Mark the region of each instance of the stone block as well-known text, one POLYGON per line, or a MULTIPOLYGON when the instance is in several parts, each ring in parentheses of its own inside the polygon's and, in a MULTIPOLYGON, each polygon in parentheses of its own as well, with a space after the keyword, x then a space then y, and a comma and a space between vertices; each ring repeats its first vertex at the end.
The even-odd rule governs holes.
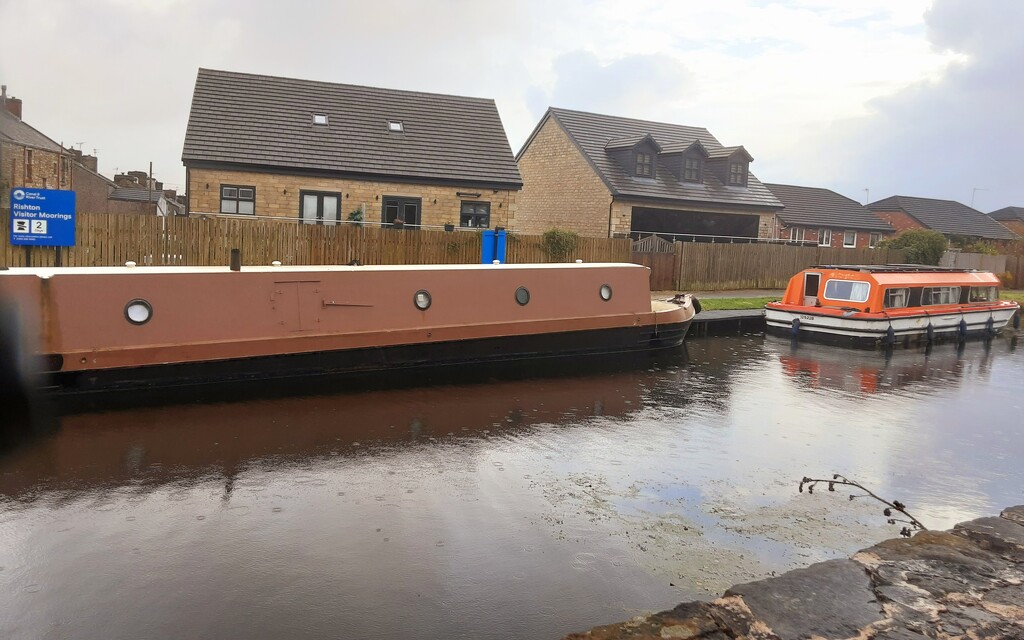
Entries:
POLYGON ((797 640, 816 637, 829 638, 848 638, 858 636, 864 628, 883 620, 882 610, 875 598, 870 580, 865 568, 850 559, 825 561, 805 569, 795 570, 778 577, 736 586, 726 592, 726 596, 740 595, 755 618, 762 621, 783 640, 797 640))

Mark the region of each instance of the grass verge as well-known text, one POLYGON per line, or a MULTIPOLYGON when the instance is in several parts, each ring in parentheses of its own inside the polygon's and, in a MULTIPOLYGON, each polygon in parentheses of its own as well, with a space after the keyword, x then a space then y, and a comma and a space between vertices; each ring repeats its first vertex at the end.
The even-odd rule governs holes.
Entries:
POLYGON ((700 298, 702 310, 733 310, 762 309, 767 302, 777 300, 777 297, 745 297, 741 298, 700 298))
MULTIPOLYGON (((1002 290, 999 294, 1001 299, 1016 301, 1024 306, 1024 290, 1002 290)), ((704 302, 702 299, 702 305, 704 302)))

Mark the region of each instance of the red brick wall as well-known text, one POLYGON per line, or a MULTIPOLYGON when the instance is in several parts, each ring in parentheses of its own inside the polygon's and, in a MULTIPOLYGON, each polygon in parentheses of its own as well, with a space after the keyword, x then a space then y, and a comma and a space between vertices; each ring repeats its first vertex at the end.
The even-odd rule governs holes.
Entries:
MULTIPOLYGON (((830 248, 843 248, 844 233, 845 229, 832 229, 830 248)), ((856 248, 869 248, 871 232, 863 230, 857 230, 856 244, 856 248)), ((805 228, 803 240, 818 243, 820 228, 805 228)), ((780 231, 780 238, 789 240, 790 235, 790 228, 786 227, 780 231)), ((884 232, 880 234, 882 239, 893 236, 893 234, 884 232)))
POLYGON ((873 213, 878 217, 888 223, 895 228, 897 233, 911 229, 924 229, 925 227, 910 216, 902 211, 874 211, 873 213))
POLYGON ((97 213, 108 212, 108 198, 111 188, 107 182, 75 163, 73 167, 73 187, 76 193, 76 208, 77 212, 97 213))

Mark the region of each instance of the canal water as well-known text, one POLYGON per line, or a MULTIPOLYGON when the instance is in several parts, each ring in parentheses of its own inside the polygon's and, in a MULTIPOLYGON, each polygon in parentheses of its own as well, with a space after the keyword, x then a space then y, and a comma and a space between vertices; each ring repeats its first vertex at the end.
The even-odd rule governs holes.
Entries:
POLYGON ((885 355, 803 345, 750 336, 693 340, 683 352, 635 368, 513 380, 161 407, 65 416, 58 430, 0 456, 0 638, 551 638, 718 593, 732 585, 852 552, 898 533, 867 499, 848 500, 849 491, 797 493, 799 478, 841 473, 903 503, 926 525, 938 529, 1024 501, 1023 354, 1009 339, 885 355))

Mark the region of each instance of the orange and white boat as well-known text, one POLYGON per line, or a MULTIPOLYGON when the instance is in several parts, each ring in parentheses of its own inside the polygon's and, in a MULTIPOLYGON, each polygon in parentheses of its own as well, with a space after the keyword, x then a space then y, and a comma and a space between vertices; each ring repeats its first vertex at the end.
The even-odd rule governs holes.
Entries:
POLYGON ((1018 315, 1019 303, 999 299, 999 279, 991 273, 964 269, 954 269, 917 265, 833 265, 808 268, 791 277, 782 301, 767 303, 765 315, 768 333, 813 341, 829 342, 866 347, 904 345, 954 339, 994 336, 1018 315))
MULTIPOLYGON (((130 263, 123 267, 83 268, 11 268, 0 271, 0 297, 14 302, 20 336, 16 342, 42 362, 45 384, 56 390, 77 393, 108 390, 142 390, 154 387, 190 387, 198 384, 408 369, 657 350, 681 345, 695 312, 692 298, 681 295, 677 302, 651 300, 648 268, 639 265, 594 263, 507 265, 352 266, 140 267, 130 263)), ((7 356, 5 367, 17 360, 7 356)))

